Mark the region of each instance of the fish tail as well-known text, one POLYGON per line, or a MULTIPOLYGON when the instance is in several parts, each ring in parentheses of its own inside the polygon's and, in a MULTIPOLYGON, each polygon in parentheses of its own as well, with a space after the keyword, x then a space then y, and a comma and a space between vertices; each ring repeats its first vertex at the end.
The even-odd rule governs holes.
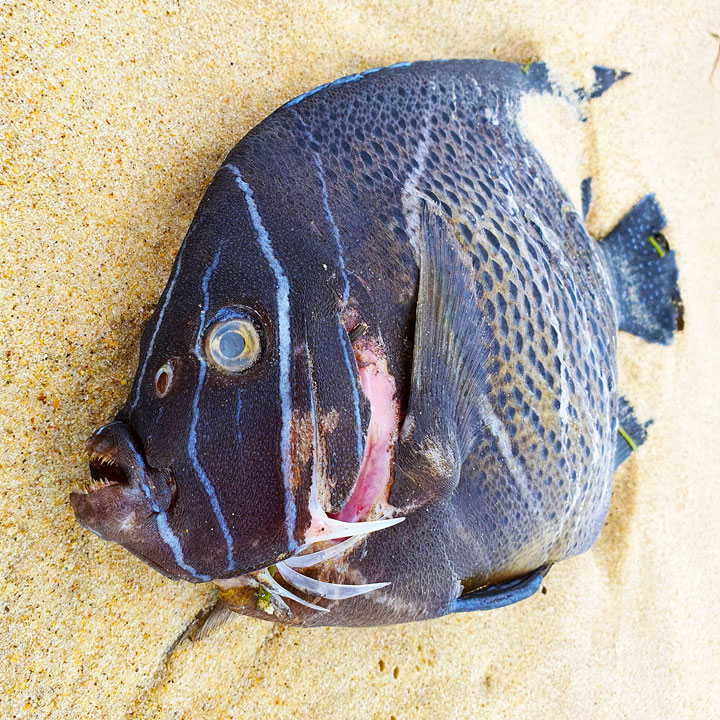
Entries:
POLYGON ((683 307, 678 286, 678 271, 674 254, 660 230, 666 225, 662 211, 654 196, 650 194, 641 199, 620 221, 614 229, 600 242, 614 286, 614 294, 620 329, 631 333, 651 342, 669 344, 675 331, 683 328, 683 307))

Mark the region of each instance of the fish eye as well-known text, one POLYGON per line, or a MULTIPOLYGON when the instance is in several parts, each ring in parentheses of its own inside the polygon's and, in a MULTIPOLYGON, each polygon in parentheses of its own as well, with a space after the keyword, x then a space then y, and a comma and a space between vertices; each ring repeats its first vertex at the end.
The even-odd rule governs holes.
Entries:
POLYGON ((217 322, 210 327, 205 340, 205 351, 208 358, 220 369, 233 373, 244 372, 253 366, 259 359, 262 348, 261 339, 256 325, 248 317, 237 317, 229 320, 217 322))
POLYGON ((172 362, 167 362, 157 370, 155 377, 155 386, 158 397, 162 398, 169 392, 172 382, 174 372, 172 362))

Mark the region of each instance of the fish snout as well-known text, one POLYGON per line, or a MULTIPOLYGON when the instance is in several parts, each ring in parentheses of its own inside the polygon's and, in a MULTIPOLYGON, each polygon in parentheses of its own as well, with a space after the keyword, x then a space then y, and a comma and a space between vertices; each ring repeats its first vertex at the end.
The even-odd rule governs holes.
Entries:
POLYGON ((130 426, 124 422, 116 420, 100 428, 87 441, 86 448, 89 458, 90 481, 70 496, 77 515, 80 506, 92 506, 94 510, 116 508, 121 504, 138 508, 146 506, 147 514, 165 512, 170 506, 177 490, 170 469, 155 469, 148 465, 144 457, 141 444, 136 438, 130 426))

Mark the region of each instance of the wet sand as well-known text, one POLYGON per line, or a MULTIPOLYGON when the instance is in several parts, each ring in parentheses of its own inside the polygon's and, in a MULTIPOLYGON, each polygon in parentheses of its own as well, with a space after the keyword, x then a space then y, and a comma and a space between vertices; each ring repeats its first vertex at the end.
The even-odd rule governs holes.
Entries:
POLYGON ((110 2, 99 5, 67 2, 7 3, 0 8, 0 315, 0 508, 0 642, 0 715, 4 718, 407 718, 708 717, 719 716, 720 639, 719 446, 714 435, 720 423, 720 289, 717 241, 720 224, 720 67, 710 82, 720 24, 718 3, 659 0, 642 8, 617 0, 567 7, 562 3, 421 3, 405 6, 367 1, 274 3, 110 2), (655 191, 668 219, 667 236, 678 255, 687 326, 670 347, 653 346, 623 334, 620 341, 621 388, 643 418, 654 418, 648 441, 618 472, 611 511, 601 538, 591 552, 556 566, 546 579, 544 593, 499 611, 381 629, 296 630, 238 616, 200 642, 183 642, 165 663, 166 650, 213 594, 209 587, 169 582, 121 549, 79 528, 68 504, 69 488, 85 476, 84 439, 123 403, 135 370, 139 335, 165 283, 173 258, 208 181, 231 146, 276 106, 309 88, 355 71, 402 60, 442 57, 483 57, 524 62, 542 58, 569 81, 584 82, 594 62, 634 73, 591 106, 587 123, 569 133, 539 115, 539 144, 574 197, 585 172, 593 175, 594 198, 588 221, 589 231, 602 237, 645 192, 655 191))

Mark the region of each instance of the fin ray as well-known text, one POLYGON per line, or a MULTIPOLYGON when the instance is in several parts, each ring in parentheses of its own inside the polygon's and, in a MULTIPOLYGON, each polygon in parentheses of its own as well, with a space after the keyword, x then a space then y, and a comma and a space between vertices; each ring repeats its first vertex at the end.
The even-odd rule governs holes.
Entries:
POLYGON ((647 437, 647 427, 651 424, 651 420, 644 423, 640 422, 635 415, 633 408, 625 397, 621 396, 619 399, 618 412, 618 435, 616 444, 615 463, 616 470, 638 447, 644 443, 647 437))
POLYGON ((215 605, 213 606, 193 639, 198 641, 204 639, 213 631, 224 625, 237 615, 236 613, 219 598, 215 605))
POLYGON ((390 585, 390 582, 375 583, 354 585, 324 582, 301 574, 297 572, 283 563, 278 563, 276 567, 281 576, 289 583, 303 592, 334 600, 344 599, 367 593, 390 585))
POLYGON ((313 524, 305 537, 305 544, 311 544, 316 541, 351 537, 367 534, 390 527, 405 520, 405 517, 392 518, 369 521, 348 522, 336 520, 327 516, 319 518, 313 515, 313 524), (316 523, 320 526, 316 529, 312 526, 316 523))
POLYGON ((258 575, 264 588, 274 596, 278 596, 292 600, 311 609, 323 612, 329 612, 329 609, 309 602, 299 597, 285 588, 272 578, 268 572, 264 572, 258 575))
MULTIPOLYGON (((294 568, 304 568, 312 566, 341 555, 355 545, 357 536, 353 536, 328 548, 304 555, 295 555, 284 560, 283 563, 288 566, 294 568)), ((309 547, 309 545, 299 549, 299 552, 309 547)))

